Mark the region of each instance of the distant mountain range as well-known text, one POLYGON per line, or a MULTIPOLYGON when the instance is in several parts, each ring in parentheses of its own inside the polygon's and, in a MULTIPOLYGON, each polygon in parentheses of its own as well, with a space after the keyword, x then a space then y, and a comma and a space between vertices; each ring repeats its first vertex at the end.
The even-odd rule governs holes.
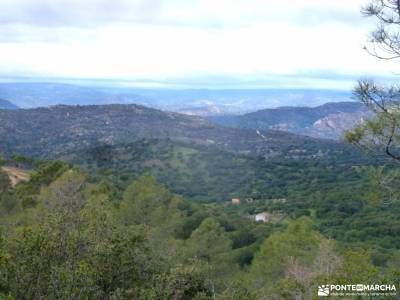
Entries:
POLYGON ((58 104, 73 105, 135 104, 143 105, 154 108, 183 113, 191 115, 210 116, 233 114, 243 114, 262 109, 284 106, 314 106, 329 102, 349 101, 351 93, 345 91, 300 89, 227 89, 223 90, 199 89, 176 90, 172 89, 150 89, 93 87, 54 83, 0 83, 0 98, 7 99, 22 108, 44 107, 58 104))
POLYGON ((9 101, 2 99, 0 99, 0 109, 18 109, 18 106, 15 105, 9 101))
POLYGON ((350 98, 349 92, 321 90, 292 90, 270 89, 235 90, 188 90, 88 87, 68 84, 52 83, 0 83, 0 99, 9 99, 0 101, 0 108, 6 109, 48 107, 61 104, 66 105, 97 105, 120 104, 137 104, 166 111, 170 111, 188 115, 207 117, 213 123, 230 127, 260 130, 272 129, 319 138, 339 139, 344 131, 370 117, 370 113, 359 103, 346 101, 350 98))
POLYGON ((112 104, 117 103, 121 104, 134 103, 139 103, 146 102, 137 95, 131 93, 117 94, 100 89, 67 84, 49 83, 0 83, 0 98, 8 99, 9 100, 21 108, 29 108, 44 107, 61 104, 70 105, 75 105, 112 104))
POLYGON ((47 108, 8 110, 0 110, 0 151, 7 155, 16 153, 43 158, 51 158, 64 156, 71 152, 100 145, 115 145, 134 142, 143 138, 164 139, 237 153, 246 154, 252 154, 269 158, 275 157, 306 158, 321 158, 325 159, 343 157, 354 154, 354 150, 349 146, 332 141, 326 141, 273 130, 260 130, 231 128, 215 125, 203 118, 162 111, 137 105, 64 106, 60 105, 47 108))
POLYGON ((274 109, 266 109, 238 116, 222 116, 208 117, 213 122, 222 125, 237 128, 243 128, 263 130, 270 129, 274 129, 319 138, 340 139, 345 131, 353 127, 368 118, 372 116, 371 112, 365 108, 362 104, 355 102, 340 102, 338 103, 329 103, 315 107, 281 107, 274 109))

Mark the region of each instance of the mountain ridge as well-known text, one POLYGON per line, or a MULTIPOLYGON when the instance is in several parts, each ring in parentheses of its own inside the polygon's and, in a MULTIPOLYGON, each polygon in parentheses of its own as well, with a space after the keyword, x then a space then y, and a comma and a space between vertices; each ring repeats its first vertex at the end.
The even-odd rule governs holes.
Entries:
POLYGON ((95 86, 61 83, 31 82, 15 82, 13 83, 0 83, 0 97, 11 101, 22 108, 33 108, 59 104, 74 105, 130 104, 134 103, 168 111, 181 112, 186 114, 207 116, 214 115, 241 114, 267 108, 289 105, 297 106, 301 105, 310 106, 318 105, 329 102, 347 101, 352 96, 349 92, 337 90, 291 89, 209 89, 173 89, 151 88, 117 87, 95 86))
POLYGON ((18 109, 18 106, 13 103, 9 101, 4 99, 0 99, 0 109, 18 109))
POLYGON ((245 128, 265 130, 268 129, 275 129, 309 136, 317 138, 339 139, 345 130, 349 129, 373 115, 360 103, 356 102, 337 102, 335 103, 328 103, 314 107, 294 107, 286 106, 273 109, 265 109, 243 115, 235 116, 223 116, 209 117, 208 119, 217 124, 238 128, 245 128))
POLYGON ((8 111, 4 110, 0 111, 0 151, 8 155, 15 153, 28 155, 43 158, 51 158, 58 157, 70 151, 98 145, 112 145, 132 142, 144 138, 156 138, 169 139, 192 144, 197 144, 237 153, 260 155, 268 158, 281 155, 288 155, 292 157, 315 158, 319 155, 326 156, 338 153, 351 152, 350 147, 333 141, 322 141, 312 138, 274 130, 261 131, 250 129, 241 129, 225 127, 211 123, 207 119, 195 116, 189 116, 171 112, 166 112, 134 104, 126 105, 115 104, 107 105, 72 106, 60 105, 45 108, 12 110, 8 111))

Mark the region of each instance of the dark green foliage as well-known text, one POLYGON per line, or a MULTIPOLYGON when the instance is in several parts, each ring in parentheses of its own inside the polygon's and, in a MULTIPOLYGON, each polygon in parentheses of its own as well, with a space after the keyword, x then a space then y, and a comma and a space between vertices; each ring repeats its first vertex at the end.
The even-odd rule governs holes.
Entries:
POLYGON ((11 161, 16 167, 21 168, 27 168, 27 167, 32 165, 33 161, 33 159, 29 157, 21 155, 15 154, 14 153, 11 157, 11 161))
POLYGON ((202 222, 202 221, 208 217, 208 213, 201 211, 196 211, 196 212, 185 218, 179 226, 178 225, 175 231, 175 237, 179 239, 185 239, 189 238, 191 234, 202 222))
POLYGON ((11 183, 8 175, 0 169, 0 207, 1 215, 5 215, 10 213, 11 212, 15 209, 17 205, 15 200, 13 196, 13 192, 11 187, 11 183))
MULTIPOLYGON (((20 211, 11 211, 1 218, 3 235, 0 244, 0 293, 19 299, 247 299, 259 299, 260 295, 293 299, 295 293, 307 298, 315 293, 316 285, 322 282, 339 282, 392 280, 396 270, 398 253, 396 241, 398 208, 395 202, 388 207, 382 204, 372 204, 363 198, 372 189, 365 189, 362 173, 343 165, 332 167, 317 163, 248 160, 233 155, 232 159, 244 166, 256 161, 254 173, 259 174, 250 190, 253 201, 236 206, 223 203, 203 204, 191 202, 175 195, 148 173, 138 177, 123 190, 115 169, 105 175, 88 176, 62 162, 45 162, 37 163, 30 182, 18 184, 16 192, 10 188, 7 176, 3 176, 2 184, 14 198, 34 191, 35 201, 30 207, 22 207, 20 211), (287 217, 275 223, 254 222, 248 215, 265 210, 275 214, 283 213, 287 217), (312 218, 289 219, 308 213, 312 218), (325 236, 337 238, 339 247, 325 236), (389 230, 383 222, 392 222, 389 230), (280 177, 284 182, 280 183, 274 176, 280 177), (341 184, 340 190, 332 179, 341 184), (278 202, 271 199, 279 196, 278 202), (286 197, 286 201, 280 201, 281 197, 286 197)), ((157 155, 167 158, 166 162, 175 163, 174 147, 157 149, 157 155)), ((181 164, 198 151, 180 146, 177 157, 181 164)), ((88 170, 96 171, 97 167, 87 165, 88 170)), ((204 160, 198 160, 204 167, 204 160)))
POLYGON ((349 186, 355 182, 359 184, 360 176, 352 167, 355 163, 347 161, 352 159, 344 155, 342 160, 338 160, 336 164, 330 164, 320 161, 315 162, 277 157, 273 159, 256 158, 248 155, 240 155, 209 148, 162 140, 142 140, 132 144, 109 147, 100 147, 108 150, 101 150, 94 148, 87 151, 77 153, 71 158, 75 162, 81 164, 92 174, 97 173, 99 177, 108 176, 114 183, 122 188, 126 188, 126 182, 148 171, 173 192, 197 201, 208 202, 216 202, 227 201, 233 198, 279 198, 294 195, 308 195, 316 191, 324 190, 326 186, 330 188, 335 188, 335 183, 345 184, 349 186), (106 151, 107 155, 100 159, 97 154, 106 151))
MULTIPOLYGON (((346 242, 367 242, 389 248, 397 248, 396 229, 399 225, 396 216, 398 209, 397 204, 377 204, 375 199, 386 199, 393 194, 394 187, 384 190, 382 185, 375 183, 384 181, 389 171, 392 179, 394 167, 388 164, 387 170, 380 171, 379 167, 371 166, 372 161, 359 162, 343 161, 332 163, 318 161, 314 162, 279 158, 269 160, 207 149, 169 141, 151 140, 142 140, 133 144, 111 147, 106 147, 107 158, 100 161, 102 168, 98 168, 98 161, 92 151, 98 152, 95 148, 87 152, 79 153, 76 158, 92 175, 93 180, 101 180, 105 177, 120 189, 124 189, 130 181, 145 172, 153 175, 171 191, 184 196, 191 200, 224 203, 232 198, 241 198, 243 203, 238 209, 226 207, 225 210, 240 211, 246 214, 253 214, 267 210, 281 212, 293 218, 304 216, 316 216, 318 229, 328 236, 346 242), (243 202, 246 198, 254 199, 253 203, 243 202), (386 222, 390 222, 392 229, 387 230, 386 222), (285 199, 284 203, 273 199, 285 199), (367 169, 362 165, 371 165, 367 169)), ((207 211, 194 211, 188 206, 182 210, 186 216, 176 228, 175 237, 179 239, 187 239, 195 228, 210 215, 207 211)), ((219 219, 226 231, 231 231, 229 222, 219 219)), ((243 243, 233 238, 235 249, 237 243, 243 243)))
POLYGON ((184 300, 195 299, 202 300, 211 299, 212 293, 204 273, 202 273, 196 265, 190 264, 188 265, 178 265, 170 270, 168 273, 160 274, 155 277, 155 285, 153 294, 153 298, 160 299, 180 299, 184 300))
POLYGON ((256 241, 256 237, 250 232, 243 230, 241 230, 236 232, 234 233, 236 234, 232 235, 233 245, 232 244, 233 249, 240 248, 247 246, 255 242, 256 241))
MULTIPOLYGON (((179 299, 191 299, 197 295, 210 295, 210 290, 202 274, 195 268, 177 267, 172 269, 151 250, 146 231, 139 226, 127 226, 120 220, 118 212, 113 208, 106 194, 100 192, 104 189, 100 186, 91 187, 87 184, 85 176, 76 171, 69 170, 43 190, 40 195, 38 206, 30 212, 35 218, 25 221, 25 225, 10 230, 0 246, 0 259, 1 289, 5 294, 9 294, 18 299, 166 299, 163 297, 175 295, 179 299)), ((148 178, 144 177, 134 185, 138 189, 148 189, 148 178)), ((161 193, 153 192, 155 196, 161 193)))
POLYGON ((290 225, 284 233, 276 233, 270 236, 262 245, 259 252, 256 256, 252 265, 251 273, 259 279, 254 283, 257 285, 271 287, 276 282, 282 279, 286 275, 284 270, 292 264, 297 264, 301 267, 307 267, 311 265, 318 252, 319 238, 318 234, 312 230, 311 224, 310 220, 302 219, 290 225))
POLYGON ((39 161, 35 163, 35 168, 31 174, 30 182, 23 182, 18 185, 15 192, 16 197, 21 200, 22 207, 31 207, 35 205, 36 201, 36 196, 40 191, 41 187, 45 186, 49 184, 63 174, 66 170, 70 168, 69 164, 61 161, 39 161))

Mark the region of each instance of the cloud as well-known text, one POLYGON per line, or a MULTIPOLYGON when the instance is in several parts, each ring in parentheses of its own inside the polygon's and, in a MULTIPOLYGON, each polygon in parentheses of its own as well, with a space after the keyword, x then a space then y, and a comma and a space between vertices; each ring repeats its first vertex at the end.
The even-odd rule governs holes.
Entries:
POLYGON ((99 26, 109 23, 122 21, 131 22, 150 22, 162 5, 163 0, 116 0, 112 1, 106 0, 87 0, 83 1, 79 0, 2 0, 0 3, 0 22, 4 24, 24 24, 34 26, 50 26, 73 27, 99 26))
POLYGON ((302 0, 298 1, 288 0, 282 0, 278 3, 273 0, 168 0, 72 0, 1 0, 0 5, 0 23, 7 24, 23 24, 33 26, 88 27, 103 26, 116 23, 130 23, 193 26, 242 26, 251 24, 259 21, 288 19, 297 17, 300 22, 312 19, 319 22, 334 20, 339 21, 354 17, 354 12, 359 10, 360 5, 365 1, 358 0, 346 1, 342 0, 330 1, 302 0))
POLYGON ((337 0, 333 1, 305 0, 112 0, 0 0, 0 67, 3 75, 17 75, 89 78, 104 78, 175 83, 180 82, 217 82, 222 85, 222 78, 235 84, 239 79, 250 84, 272 82, 271 76, 287 81, 294 76, 302 76, 304 84, 313 81, 320 84, 341 80, 337 78, 324 78, 323 73, 353 76, 357 74, 387 74, 398 66, 375 61, 361 49, 371 25, 359 16, 359 9, 364 0, 337 0))

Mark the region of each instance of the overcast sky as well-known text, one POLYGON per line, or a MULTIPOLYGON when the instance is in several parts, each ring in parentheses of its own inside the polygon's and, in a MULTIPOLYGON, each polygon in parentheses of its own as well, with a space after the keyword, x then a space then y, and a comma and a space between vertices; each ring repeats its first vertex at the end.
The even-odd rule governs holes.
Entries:
POLYGON ((379 61, 369 56, 362 48, 374 23, 360 16, 360 8, 366 1, 354 0, 120 0, 0 0, 0 77, 77 78, 110 79, 152 86, 213 87, 297 87, 350 88, 357 77, 364 76, 389 77, 397 73, 393 63, 379 61))

